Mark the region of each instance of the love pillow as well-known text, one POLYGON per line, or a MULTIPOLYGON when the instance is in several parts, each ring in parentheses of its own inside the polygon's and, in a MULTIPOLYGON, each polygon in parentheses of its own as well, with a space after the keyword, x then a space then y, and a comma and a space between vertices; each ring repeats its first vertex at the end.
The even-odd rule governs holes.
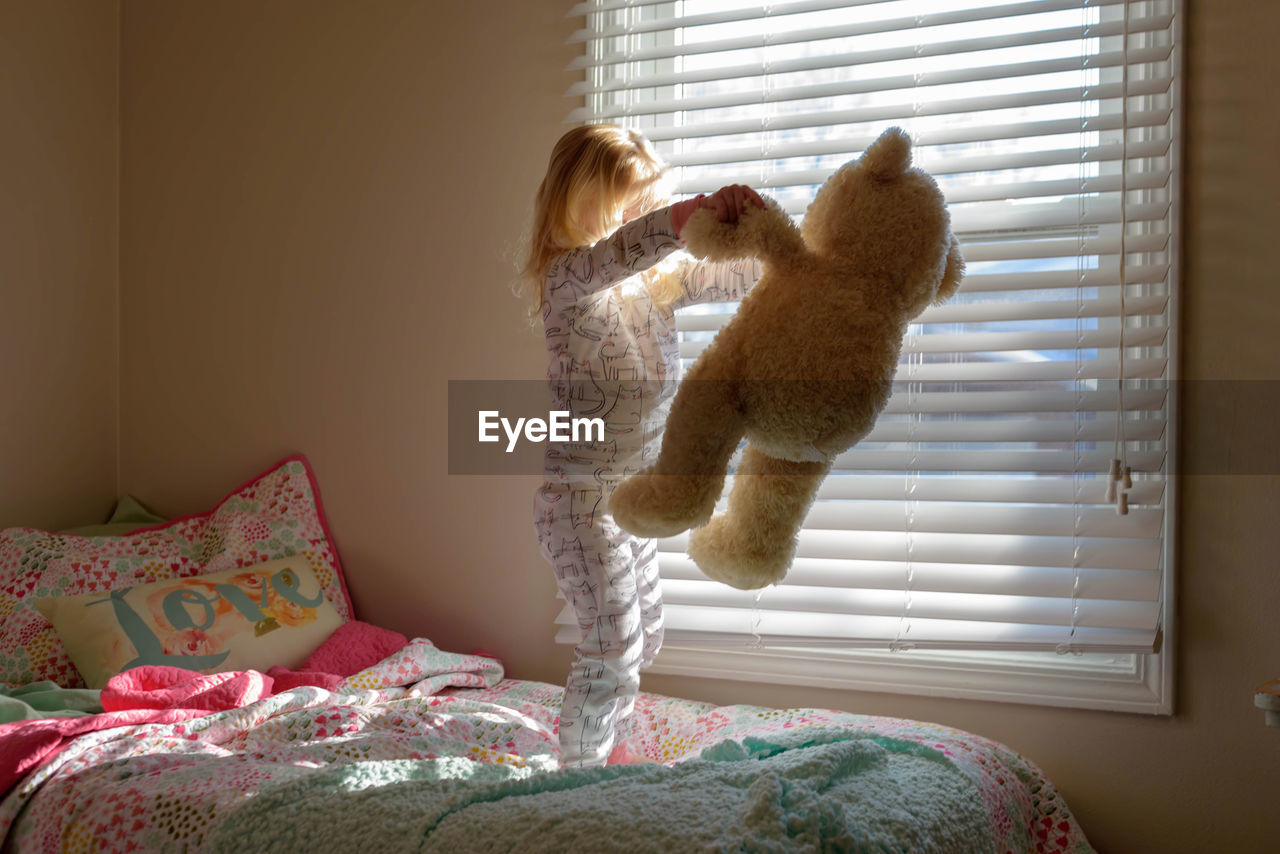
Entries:
POLYGON ((116 673, 141 665, 168 665, 208 673, 250 669, 264 671, 277 665, 296 669, 344 620, 324 596, 320 584, 304 558, 294 556, 244 568, 187 578, 167 580, 83 596, 41 598, 33 604, 53 625, 68 654, 88 686, 98 690, 116 673))
POLYGON ((294 454, 236 489, 210 510, 118 536, 77 536, 25 528, 0 530, 0 686, 14 688, 46 679, 71 689, 85 685, 52 626, 33 605, 37 599, 107 592, 153 582, 217 573, 291 556, 303 558, 321 584, 326 599, 345 620, 354 616, 335 547, 327 526, 315 477, 305 457, 294 454))

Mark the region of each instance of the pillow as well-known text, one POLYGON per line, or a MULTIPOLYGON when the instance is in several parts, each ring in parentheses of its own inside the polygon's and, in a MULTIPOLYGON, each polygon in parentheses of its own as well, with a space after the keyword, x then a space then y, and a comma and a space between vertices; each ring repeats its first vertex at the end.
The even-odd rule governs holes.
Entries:
POLYGON ((323 597, 318 580, 303 556, 293 556, 248 567, 91 594, 36 599, 34 606, 48 619, 88 687, 100 690, 112 675, 139 665, 166 665, 209 673, 248 669, 264 671, 276 665, 296 668, 344 622, 334 607, 323 597))
POLYGON ((234 491, 211 510, 116 537, 83 537, 15 527, 0 531, 0 682, 11 688, 47 679, 69 689, 85 686, 51 624, 33 607, 35 599, 96 593, 158 581, 224 571, 295 555, 304 558, 314 573, 326 598, 344 619, 352 618, 352 609, 336 551, 328 531, 313 474, 305 458, 300 455, 287 458, 234 491))
POLYGON ((130 533, 142 527, 147 527, 166 521, 163 517, 153 514, 132 496, 126 495, 120 499, 107 523, 85 526, 64 530, 60 533, 82 536, 114 536, 130 533))

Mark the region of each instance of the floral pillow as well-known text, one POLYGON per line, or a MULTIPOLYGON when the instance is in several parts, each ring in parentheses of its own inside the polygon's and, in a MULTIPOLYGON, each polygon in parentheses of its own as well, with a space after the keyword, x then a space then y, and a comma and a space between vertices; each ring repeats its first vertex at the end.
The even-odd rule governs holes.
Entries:
POLYGON ((175 666, 208 673, 252 669, 265 671, 277 665, 296 669, 344 620, 324 597, 317 580, 304 557, 294 556, 249 567, 180 579, 173 579, 92 594, 37 599, 34 606, 53 624, 64 647, 88 687, 100 690, 111 676, 133 667, 148 664, 175 666))
POLYGON ((85 686, 50 622, 34 607, 37 599, 98 593, 159 581, 185 578, 236 569, 296 555, 312 570, 324 596, 344 621, 354 615, 335 547, 329 534, 313 473, 304 457, 298 455, 286 459, 231 493, 212 510, 117 537, 84 537, 20 528, 0 530, 0 683, 10 688, 47 679, 65 687, 85 686))

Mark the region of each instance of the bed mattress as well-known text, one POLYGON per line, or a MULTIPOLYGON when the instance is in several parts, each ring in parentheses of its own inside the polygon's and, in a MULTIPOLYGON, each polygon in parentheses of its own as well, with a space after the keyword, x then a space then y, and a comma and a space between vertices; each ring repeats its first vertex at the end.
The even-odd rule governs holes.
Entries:
POLYGON ((545 683, 504 679, 500 665, 487 658, 443 652, 421 639, 333 690, 307 686, 276 692, 257 673, 238 674, 240 688, 204 709, 164 708, 143 690, 115 699, 112 711, 74 722, 27 721, 0 727, 0 748, 9 759, 39 748, 0 801, 0 849, 5 852, 254 851, 740 851, 1091 852, 1068 807, 1035 764, 1006 747, 974 734, 929 723, 824 710, 713 705, 642 693, 627 737, 630 750, 648 762, 569 771, 558 769, 556 725, 561 689, 545 683))

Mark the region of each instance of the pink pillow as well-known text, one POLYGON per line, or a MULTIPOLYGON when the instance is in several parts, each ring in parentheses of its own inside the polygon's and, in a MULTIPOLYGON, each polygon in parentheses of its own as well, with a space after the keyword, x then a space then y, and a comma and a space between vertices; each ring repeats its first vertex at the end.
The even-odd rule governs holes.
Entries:
POLYGON ((0 683, 10 688, 47 679, 67 688, 85 685, 66 653, 53 627, 34 607, 35 599, 109 591, 155 581, 189 577, 243 567, 294 555, 305 557, 325 596, 345 621, 352 619, 353 611, 334 544, 329 533, 312 470, 303 455, 291 456, 232 492, 212 510, 116 537, 84 537, 20 528, 0 530, 0 683))
POLYGON ((376 664, 408 645, 408 639, 403 634, 357 621, 351 621, 340 626, 311 655, 301 667, 301 671, 314 671, 348 677, 376 664))
POLYGON ((337 628, 308 658, 297 671, 279 666, 270 668, 267 675, 274 679, 275 690, 279 692, 302 686, 315 686, 336 692, 346 678, 375 665, 398 651, 408 644, 408 639, 402 634, 358 621, 351 621, 337 628))

